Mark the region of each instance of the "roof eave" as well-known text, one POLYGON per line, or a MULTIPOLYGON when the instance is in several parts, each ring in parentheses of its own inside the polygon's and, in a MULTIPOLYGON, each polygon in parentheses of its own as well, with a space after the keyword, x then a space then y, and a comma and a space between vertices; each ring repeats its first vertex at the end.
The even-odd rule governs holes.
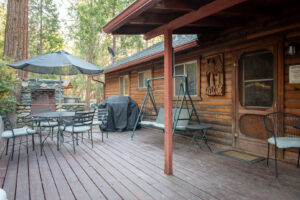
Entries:
POLYGON ((134 2, 128 7, 115 17, 103 26, 103 31, 106 33, 112 33, 119 28, 128 22, 129 22, 129 20, 137 16, 161 1, 163 0, 137 0, 134 2))
MULTIPOLYGON (((123 69, 125 69, 131 66, 139 64, 150 61, 151 60, 158 58, 163 57, 164 53, 164 51, 162 51, 157 53, 156 53, 152 55, 147 56, 133 61, 126 63, 110 69, 106 70, 104 70, 103 74, 109 73, 123 69)), ((193 41, 179 46, 178 46, 174 48, 174 51, 175 53, 178 52, 192 48, 198 46, 198 41, 196 40, 193 41)))

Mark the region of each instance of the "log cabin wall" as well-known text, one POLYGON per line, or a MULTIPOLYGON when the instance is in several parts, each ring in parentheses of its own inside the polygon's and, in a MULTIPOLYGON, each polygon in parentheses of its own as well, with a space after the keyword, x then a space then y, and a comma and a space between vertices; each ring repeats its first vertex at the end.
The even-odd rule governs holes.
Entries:
MULTIPOLYGON (((292 56, 288 55, 285 51, 284 60, 284 71, 283 69, 284 77, 284 86, 283 105, 282 105, 285 112, 296 113, 299 117, 300 115, 300 84, 290 84, 289 81, 289 66, 292 65, 299 65, 300 63, 300 30, 295 30, 297 31, 292 31, 288 32, 285 36, 284 47, 286 47, 291 43, 295 43, 299 46, 297 46, 297 51, 296 55, 292 56)), ((296 159, 296 155, 295 150, 288 150, 283 153, 283 158, 287 160, 294 160, 296 159)))
MULTIPOLYGON (((182 63, 194 60, 198 62, 197 70, 198 76, 198 87, 197 96, 192 97, 199 116, 201 121, 212 125, 213 129, 207 132, 208 138, 211 142, 228 145, 232 145, 232 80, 231 82, 232 74, 232 59, 230 54, 225 53, 224 56, 225 64, 224 62, 225 79, 225 96, 212 97, 205 94, 206 83, 207 81, 205 72, 200 68, 207 63, 201 59, 201 55, 194 49, 194 51, 181 53, 176 58, 176 64, 182 63)), ((120 70, 105 74, 106 88, 106 97, 115 96, 119 96, 120 92, 119 77, 125 75, 129 75, 130 79, 130 97, 138 103, 140 108, 142 104, 146 93, 146 88, 138 88, 138 73, 143 71, 150 70, 152 78, 157 77, 163 77, 163 61, 161 58, 150 63, 146 63, 128 68, 129 69, 120 70)), ((163 103, 163 92, 164 88, 163 84, 163 80, 155 80, 152 85, 156 103, 160 107, 163 103)), ((173 99, 175 104, 177 99, 175 96, 173 99)), ((209 52, 203 56, 210 55, 209 52)))
MULTIPOLYGON (((236 55, 243 51, 247 51, 247 49, 259 48, 267 45, 273 46, 276 60, 274 64, 278 66, 275 72, 279 74, 274 81, 274 86, 276 83, 276 89, 274 97, 276 100, 275 110, 295 113, 300 115, 300 84, 289 84, 288 75, 288 70, 290 65, 300 64, 300 53, 299 49, 300 39, 300 29, 296 28, 291 25, 291 29, 282 28, 282 31, 265 31, 234 40, 226 41, 222 43, 205 45, 182 52, 176 53, 176 64, 188 61, 197 60, 198 64, 197 70, 198 84, 198 95, 193 97, 196 108, 201 121, 213 126, 212 130, 208 131, 208 138, 210 142, 231 146, 253 153, 265 156, 267 149, 267 144, 266 139, 259 139, 244 136, 237 131, 239 130, 236 113, 236 107, 237 103, 236 99, 238 94, 235 90, 237 81, 235 67, 236 69, 238 61, 236 55), (222 54, 224 62, 224 96, 208 96, 206 93, 207 81, 207 77, 204 69, 207 64, 207 57, 218 54, 222 54), (287 55, 286 51, 287 45, 292 42, 298 43, 298 50, 296 55, 292 56, 287 55)), ((158 77, 163 76, 163 59, 161 58, 137 65, 121 70, 105 74, 107 97, 120 95, 119 81, 119 77, 123 75, 129 75, 130 89, 130 97, 134 100, 141 106, 146 92, 145 88, 138 88, 138 72, 147 70, 151 70, 151 77, 158 77)), ((158 105, 163 105, 163 80, 154 82, 154 92, 158 105)), ((296 159, 295 153, 288 151, 282 154, 281 158, 296 159)))

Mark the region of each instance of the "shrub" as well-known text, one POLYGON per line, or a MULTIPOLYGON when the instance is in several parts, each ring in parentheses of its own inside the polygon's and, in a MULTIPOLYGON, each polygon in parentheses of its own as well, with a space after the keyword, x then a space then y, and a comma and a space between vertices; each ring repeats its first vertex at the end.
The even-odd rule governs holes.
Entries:
POLYGON ((17 83, 17 78, 16 71, 6 66, 6 61, 5 61, 0 58, 0 114, 2 115, 10 113, 14 110, 17 103, 15 95, 16 95, 17 83))

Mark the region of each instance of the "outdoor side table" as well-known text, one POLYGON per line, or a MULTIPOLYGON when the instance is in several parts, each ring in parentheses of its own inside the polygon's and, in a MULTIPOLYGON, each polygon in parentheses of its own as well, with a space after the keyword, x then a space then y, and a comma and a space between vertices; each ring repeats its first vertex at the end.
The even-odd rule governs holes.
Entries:
MULTIPOLYGON (((201 142, 202 140, 209 149, 212 153, 212 151, 208 143, 206 135, 207 130, 213 128, 209 125, 201 124, 195 124, 193 125, 188 125, 186 126, 186 130, 190 132, 193 136, 191 142, 190 140, 188 151, 190 150, 192 146, 196 144, 197 145, 201 148, 201 142), (198 142, 197 139, 200 139, 198 142)), ((198 152, 198 148, 197 150, 194 152, 198 152)))

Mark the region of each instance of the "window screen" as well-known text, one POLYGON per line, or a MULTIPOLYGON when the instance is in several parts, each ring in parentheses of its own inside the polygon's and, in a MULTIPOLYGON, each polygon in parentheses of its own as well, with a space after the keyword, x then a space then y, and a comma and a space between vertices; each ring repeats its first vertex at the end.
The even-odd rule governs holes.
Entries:
MULTIPOLYGON (((190 95, 197 95, 197 62, 195 61, 191 62, 185 63, 178 65, 176 65, 175 68, 175 75, 187 75, 188 77, 188 87, 190 95)), ((182 81, 184 83, 182 78, 175 78, 174 88, 175 92, 175 96, 183 95, 183 91, 181 90, 180 92, 180 85, 182 81)))
POLYGON ((147 80, 151 78, 151 73, 148 69, 148 71, 140 72, 138 74, 138 84, 139 88, 146 88, 147 86, 147 80))
POLYGON ((273 103, 273 60, 274 60, 272 52, 268 51, 258 51, 256 52, 247 53, 240 57, 239 64, 239 99, 242 106, 249 107, 271 107, 273 103))
POLYGON ((125 76, 120 76, 120 96, 128 96, 129 94, 129 79, 127 75, 125 76))

